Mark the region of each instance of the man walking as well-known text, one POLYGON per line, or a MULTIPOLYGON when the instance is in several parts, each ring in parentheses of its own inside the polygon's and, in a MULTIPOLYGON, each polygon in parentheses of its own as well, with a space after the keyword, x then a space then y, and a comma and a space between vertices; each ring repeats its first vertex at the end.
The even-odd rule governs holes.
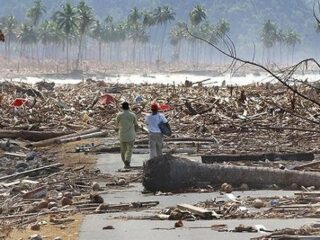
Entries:
POLYGON ((122 109, 123 111, 117 114, 116 119, 116 125, 119 132, 120 148, 122 161, 124 162, 125 166, 125 168, 129 168, 130 166, 134 143, 136 135, 136 130, 138 127, 137 118, 135 114, 129 110, 129 106, 128 102, 123 102, 122 105, 122 109))
POLYGON ((163 135, 159 127, 159 123, 161 122, 166 123, 168 122, 164 115, 159 113, 159 107, 157 103, 153 103, 152 105, 151 103, 151 111, 152 111, 146 118, 146 123, 148 128, 149 136, 150 154, 150 158, 153 158, 162 155, 163 141, 163 135))

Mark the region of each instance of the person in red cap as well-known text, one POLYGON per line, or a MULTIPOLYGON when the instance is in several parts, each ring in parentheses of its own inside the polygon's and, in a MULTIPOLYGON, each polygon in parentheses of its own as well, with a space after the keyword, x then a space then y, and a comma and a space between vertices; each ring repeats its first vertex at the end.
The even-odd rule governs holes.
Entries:
POLYGON ((158 112, 159 110, 159 105, 156 103, 152 103, 151 106, 151 113, 147 115, 146 120, 146 122, 149 134, 150 159, 151 158, 152 158, 162 155, 163 141, 163 135, 159 127, 159 123, 162 122, 166 123, 168 122, 164 115, 158 112))

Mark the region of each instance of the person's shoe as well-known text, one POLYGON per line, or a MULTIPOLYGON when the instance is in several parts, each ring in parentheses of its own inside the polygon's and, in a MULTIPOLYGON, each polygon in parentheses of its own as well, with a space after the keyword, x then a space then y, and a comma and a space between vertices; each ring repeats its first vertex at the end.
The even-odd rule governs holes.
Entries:
POLYGON ((126 162, 124 168, 126 169, 130 168, 130 163, 126 162))

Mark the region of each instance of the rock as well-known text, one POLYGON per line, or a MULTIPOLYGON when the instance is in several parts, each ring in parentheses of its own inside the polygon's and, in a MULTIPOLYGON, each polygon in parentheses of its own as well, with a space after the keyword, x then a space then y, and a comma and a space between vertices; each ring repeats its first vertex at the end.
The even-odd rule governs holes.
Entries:
POLYGON ((96 193, 92 193, 91 195, 90 193, 90 198, 92 203, 103 203, 104 201, 104 200, 100 195, 96 193))
POLYGON ((245 183, 242 183, 240 187, 240 190, 244 191, 248 191, 249 190, 249 186, 245 183))
POLYGON ((265 203, 260 199, 255 199, 252 204, 252 206, 256 208, 260 208, 265 207, 265 203))
POLYGON ((93 182, 92 185, 92 190, 95 191, 99 191, 100 190, 100 186, 99 183, 95 182, 93 182))
POLYGON ((34 160, 37 156, 37 153, 33 151, 26 154, 26 161, 30 161, 34 160))
POLYGON ((23 162, 18 162, 15 167, 17 170, 18 168, 20 172, 20 169, 24 171, 26 171, 24 170, 29 168, 29 165, 27 163, 23 162))
POLYGON ((125 185, 126 184, 126 180, 122 178, 118 180, 118 185, 121 186, 125 185))
POLYGON ((32 230, 35 231, 40 231, 40 225, 37 223, 33 224, 30 226, 31 231, 32 230))
POLYGON ((227 183, 223 183, 221 186, 220 191, 227 193, 231 193, 233 190, 232 185, 231 185, 227 183))
POLYGON ((96 211, 105 211, 109 209, 109 205, 107 204, 101 203, 103 204, 101 204, 97 207, 96 211))
POLYGON ((65 226, 64 224, 60 226, 60 229, 63 229, 61 230, 66 229, 66 224, 65 226))
POLYGON ((293 190, 299 190, 300 189, 298 185, 295 183, 293 183, 290 185, 290 189, 293 190))
POLYGON ((60 237, 56 237, 52 240, 62 240, 62 238, 60 237))
POLYGON ((182 220, 178 220, 175 224, 174 227, 176 228, 183 227, 183 224, 182 220))
POLYGON ((52 212, 56 212, 59 211, 59 208, 57 207, 53 207, 49 210, 52 212))
POLYGON ((316 189, 315 186, 311 186, 306 188, 310 191, 314 191, 316 189))
POLYGON ((42 239, 41 235, 37 234, 35 234, 31 236, 28 238, 31 240, 42 240, 42 239))
POLYGON ((56 198, 53 198, 51 197, 46 199, 48 200, 46 201, 51 202, 57 202, 56 198))
POLYGON ((51 209, 55 207, 58 207, 58 204, 57 203, 52 201, 53 202, 49 202, 48 205, 48 209, 51 209))
POLYGON ((72 199, 71 199, 67 197, 63 197, 63 199, 61 201, 61 205, 63 206, 72 205, 73 202, 72 199))
POLYGON ((112 225, 108 225, 108 226, 103 227, 103 230, 114 230, 115 229, 112 225))
POLYGON ((46 200, 45 199, 41 200, 38 204, 38 208, 41 209, 48 208, 48 203, 50 203, 46 200))
POLYGON ((65 197, 72 199, 73 197, 73 196, 71 192, 66 192, 62 195, 65 197))

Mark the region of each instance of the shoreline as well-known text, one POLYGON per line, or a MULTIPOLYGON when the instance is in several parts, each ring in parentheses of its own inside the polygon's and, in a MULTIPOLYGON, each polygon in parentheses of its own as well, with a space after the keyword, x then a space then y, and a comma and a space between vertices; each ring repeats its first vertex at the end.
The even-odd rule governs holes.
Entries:
MULTIPOLYGON (((229 69, 230 65, 226 63, 222 65, 217 64, 194 65, 187 65, 183 63, 164 63, 158 66, 141 63, 142 64, 136 65, 129 63, 107 64, 99 63, 91 61, 87 61, 82 64, 78 70, 74 70, 66 71, 64 62, 54 61, 44 61, 40 63, 35 60, 29 59, 14 60, 8 63, 5 59, 1 59, 0 64, 2 70, 0 73, 0 79, 11 80, 9 79, 31 77, 49 79, 84 79, 91 78, 104 79, 110 77, 117 77, 121 75, 134 75, 149 76, 162 74, 165 75, 173 75, 177 74, 186 75, 198 76, 217 77, 228 74, 232 74, 235 77, 245 77, 250 74, 254 76, 268 75, 260 68, 248 65, 240 67, 239 63, 231 69, 229 69)), ((308 70, 302 69, 297 69, 297 73, 301 75, 306 74, 320 74, 319 70, 316 69, 309 66, 308 70)), ((288 66, 276 66, 270 65, 269 68, 273 71, 279 71, 279 69, 287 67, 288 66)))

